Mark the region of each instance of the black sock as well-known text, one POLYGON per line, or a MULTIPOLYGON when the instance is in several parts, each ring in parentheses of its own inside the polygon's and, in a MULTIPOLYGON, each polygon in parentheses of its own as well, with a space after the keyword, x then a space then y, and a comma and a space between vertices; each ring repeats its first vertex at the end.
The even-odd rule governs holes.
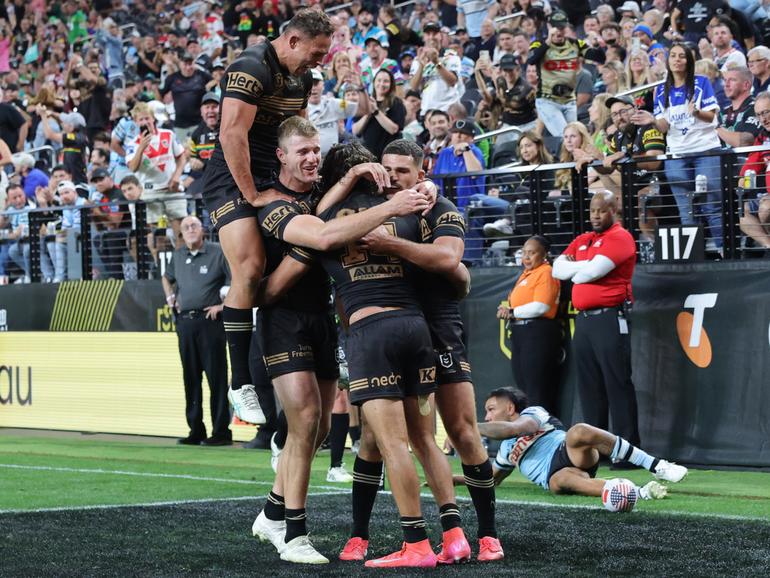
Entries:
POLYGON ((331 467, 341 467, 348 430, 349 422, 349 413, 331 414, 331 426, 329 436, 331 467))
POLYGON ((228 347, 233 389, 240 389, 243 385, 252 383, 249 368, 249 359, 250 343, 252 336, 252 328, 253 318, 252 309, 237 309, 224 306, 222 315, 228 347))
POLYGON ((488 460, 481 464, 474 466, 463 464, 462 466, 465 482, 476 511, 478 523, 478 537, 481 538, 486 536, 497 537, 495 522, 495 486, 493 476, 492 465, 488 460))
POLYGON ((404 541, 408 543, 413 543, 420 542, 427 539, 426 526, 424 518, 420 517, 401 517, 400 519, 404 537, 404 541))
POLYGON ((285 511, 286 528, 285 541, 287 543, 298 536, 307 535, 306 522, 306 508, 296 509, 286 509, 285 511))
POLYGON ((288 426, 287 419, 285 413, 281 410, 277 418, 275 441, 276 445, 281 449, 283 449, 287 438, 288 432, 288 426))
POLYGON ((443 532, 445 532, 457 527, 461 527, 461 521, 457 505, 453 503, 447 503, 439 507, 440 515, 440 520, 443 532))
POLYGON ((375 500, 382 480, 383 462, 369 462, 357 456, 354 465, 352 491, 352 503, 353 525, 351 537, 358 537, 365 540, 369 540, 369 523, 375 500))
POLYGON ((349 434, 353 443, 360 440, 361 434, 361 429, 360 425, 358 426, 350 426, 349 429, 349 434))
POLYGON ((282 521, 285 517, 285 501, 283 496, 278 495, 271 491, 268 496, 264 509, 265 516, 270 520, 275 521, 282 521))

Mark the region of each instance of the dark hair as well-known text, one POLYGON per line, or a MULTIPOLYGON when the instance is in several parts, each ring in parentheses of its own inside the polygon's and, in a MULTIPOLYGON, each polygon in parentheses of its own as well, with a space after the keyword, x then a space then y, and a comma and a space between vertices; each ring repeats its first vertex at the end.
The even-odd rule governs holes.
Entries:
POLYGON ((384 149, 382 154, 384 155, 388 154, 404 156, 408 156, 412 158, 413 162, 418 169, 422 168, 424 154, 422 148, 413 141, 405 139, 397 139, 388 144, 384 149))
POLYGON ((695 60, 692 52, 684 43, 674 43, 669 50, 669 55, 666 61, 666 66, 667 74, 664 86, 663 99, 664 107, 668 107, 670 91, 674 85, 674 81, 673 74, 670 68, 669 61, 673 49, 679 47, 684 51, 686 59, 685 97, 687 101, 693 96, 695 81, 695 60))
MULTIPOLYGON (((352 143, 334 145, 327 153, 319 171, 323 192, 327 191, 335 184, 340 181, 351 168, 359 164, 370 162, 377 162, 376 157, 364 145, 359 142, 350 142, 352 143)), ((362 179, 361 179, 356 186, 364 185, 370 182, 362 179)))
POLYGON ((514 35, 514 30, 508 27, 504 27, 497 31, 498 36, 502 34, 508 34, 512 36, 514 35))
POLYGON ((304 8, 296 12, 286 27, 286 31, 295 30, 302 34, 310 37, 323 36, 331 36, 334 31, 334 27, 328 15, 323 12, 313 9, 304 8))
POLYGON ((618 59, 622 65, 626 61, 627 51, 624 46, 617 44, 607 46, 607 51, 611 50, 615 50, 618 56, 618 59))
POLYGON ((437 109, 431 109, 426 112, 425 116, 426 118, 431 117, 431 118, 435 115, 440 115, 444 116, 447 120, 449 120, 449 116, 447 112, 443 110, 437 109))
POLYGON ((98 141, 108 143, 112 142, 111 141, 111 135, 105 131, 99 131, 94 135, 93 140, 94 142, 98 141))
POLYGON ((131 184, 136 186, 141 187, 140 183, 137 177, 133 174, 129 174, 123 178, 120 182, 120 186, 121 188, 127 184, 131 184))
POLYGON ((92 151, 93 154, 94 152, 104 160, 108 162, 109 162, 109 153, 103 149, 99 148, 94 148, 92 151))
POLYGON ((71 175, 70 171, 66 166, 62 164, 59 164, 54 166, 51 170, 51 174, 52 174, 57 171, 63 171, 71 175))
POLYGON ((711 27, 722 26, 727 27, 734 39, 742 38, 740 32, 736 22, 726 14, 721 14, 716 16, 717 23, 711 27))
POLYGON ((499 397, 507 399, 514 404, 516 412, 520 412, 530 406, 530 402, 526 394, 521 390, 511 386, 496 388, 488 394, 487 399, 494 397, 499 397))

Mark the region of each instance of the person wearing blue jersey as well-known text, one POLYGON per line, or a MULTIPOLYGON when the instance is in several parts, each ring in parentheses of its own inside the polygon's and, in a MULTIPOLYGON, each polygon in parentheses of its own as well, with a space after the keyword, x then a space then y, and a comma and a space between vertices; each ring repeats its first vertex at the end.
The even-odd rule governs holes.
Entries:
MULTIPOLYGON (((566 431, 561 421, 539 406, 530 406, 526 394, 512 387, 501 387, 491 392, 485 402, 486 422, 478 425, 481 435, 493 439, 503 439, 493 463, 493 476, 498 486, 517 466, 526 479, 555 494, 574 494, 590 496, 600 496, 606 480, 595 478, 600 456, 608 457, 615 461, 626 461, 647 469, 658 479, 674 483, 681 481, 687 475, 687 468, 652 456, 610 432, 579 422, 566 431)), ((666 496, 666 487, 652 480, 639 490, 642 499, 658 499, 666 496)))
POLYGON ((694 225, 700 220, 706 221, 708 238, 717 249, 722 247, 721 180, 720 161, 718 156, 701 155, 695 156, 689 153, 704 153, 721 149, 721 143, 717 131, 719 106, 711 83, 707 77, 695 75, 694 55, 683 44, 674 44, 670 50, 667 62, 667 78, 664 84, 657 87, 654 98, 654 114, 639 109, 630 119, 637 127, 653 124, 664 134, 670 152, 674 154, 689 154, 686 158, 668 160, 665 164, 665 173, 678 207, 681 223, 685 225, 694 225), (706 193, 699 198, 691 196, 695 188, 695 182, 698 175, 706 176, 706 193))

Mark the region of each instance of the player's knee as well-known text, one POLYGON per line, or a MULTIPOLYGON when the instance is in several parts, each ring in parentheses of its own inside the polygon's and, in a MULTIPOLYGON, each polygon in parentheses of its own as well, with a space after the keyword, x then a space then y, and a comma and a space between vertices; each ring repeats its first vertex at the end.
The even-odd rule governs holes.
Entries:
POLYGON ((248 286, 251 288, 256 289, 263 275, 265 265, 264 260, 257 255, 249 255, 242 258, 235 263, 231 263, 232 285, 239 284, 248 286))
POLYGON ((289 431, 294 434, 303 439, 315 440, 319 430, 321 413, 320 408, 313 405, 309 404, 298 411, 294 420, 290 420, 289 427, 289 431))
POLYGON ((594 428, 588 424, 584 423, 579 423, 572 426, 568 432, 571 438, 575 441, 582 442, 588 441, 593 437, 594 428))
POLYGON ((478 432, 473 428, 471 424, 462 424, 463 427, 455 429, 449 436, 452 443, 455 448, 461 456, 471 453, 478 449, 483 447, 478 432))

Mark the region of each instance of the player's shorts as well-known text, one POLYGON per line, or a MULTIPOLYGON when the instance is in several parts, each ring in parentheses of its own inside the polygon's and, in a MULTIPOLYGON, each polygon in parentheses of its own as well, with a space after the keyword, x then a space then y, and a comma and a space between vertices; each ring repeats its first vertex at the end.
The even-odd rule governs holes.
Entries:
POLYGON ((234 180, 231 178, 220 184, 206 182, 202 191, 202 197, 212 223, 217 230, 229 223, 238 219, 249 218, 257 219, 258 209, 252 205, 244 198, 234 180))
POLYGON ((427 318, 432 342, 435 353, 436 370, 436 381, 439 386, 448 383, 472 382, 471 368, 468 358, 465 342, 464 326, 459 311, 453 314, 439 315, 432 315, 427 318))
POLYGON ((145 187, 142 196, 142 200, 146 202, 146 215, 147 223, 154 224, 158 223, 164 214, 169 220, 183 219, 188 215, 187 199, 183 198, 167 200, 169 196, 173 196, 182 195, 179 193, 172 193, 165 189, 153 189, 145 187))
POLYGON ((280 307, 258 309, 257 323, 258 333, 267 372, 271 379, 286 374, 303 371, 313 371, 319 379, 336 379, 340 376, 336 357, 337 349, 337 334, 331 312, 318 313, 297 311, 280 307))
MULTIPOLYGON (((548 483, 555 473, 567 467, 576 467, 569 458, 565 442, 564 440, 554 454, 552 458, 547 477, 548 483)), ((599 465, 598 463, 587 470, 582 469, 592 478, 595 478, 599 465)))
POLYGON ((393 398, 402 399, 406 397, 427 395, 435 391, 435 358, 428 327, 423 316, 418 312, 401 310, 377 313, 353 324, 348 331, 346 347, 350 385, 350 402, 358 406, 370 399, 393 398))

